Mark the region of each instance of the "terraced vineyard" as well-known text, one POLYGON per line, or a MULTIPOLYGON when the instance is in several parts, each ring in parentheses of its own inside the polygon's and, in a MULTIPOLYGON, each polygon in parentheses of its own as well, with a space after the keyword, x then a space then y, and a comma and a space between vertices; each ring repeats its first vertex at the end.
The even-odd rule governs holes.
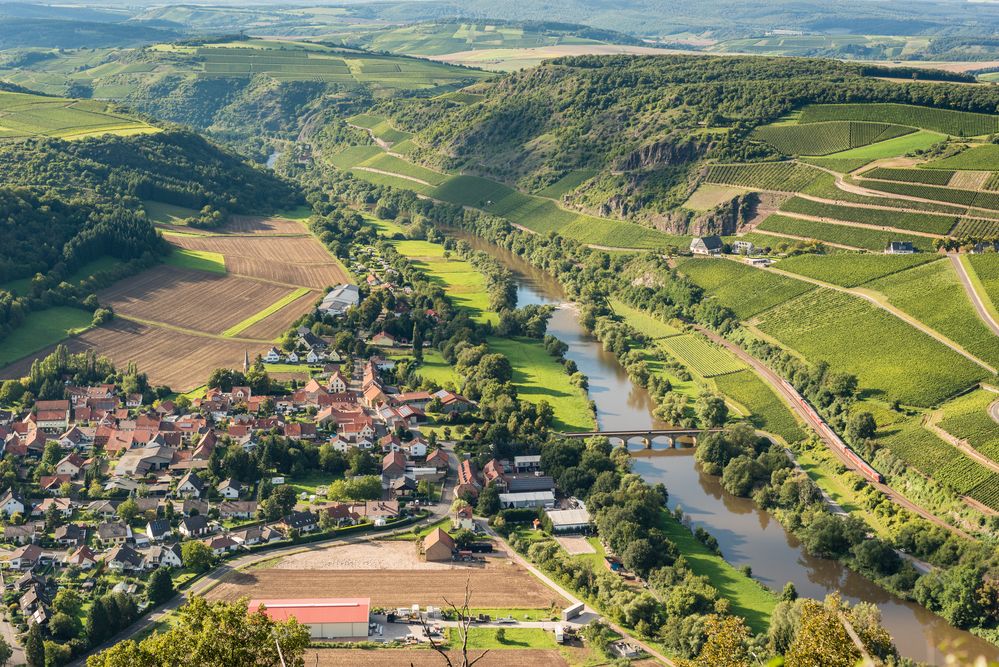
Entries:
POLYGON ((955 172, 941 169, 893 168, 885 168, 877 167, 863 173, 863 177, 875 179, 945 186, 949 184, 955 172))
POLYGON ((716 347, 699 336, 694 334, 682 334, 661 339, 656 343, 672 356, 699 375, 706 378, 710 378, 736 372, 744 369, 746 365, 725 351, 716 347))
POLYGON ((730 309, 741 319, 746 319, 810 290, 815 288, 807 283, 725 259, 692 258, 678 260, 678 270, 722 304, 730 309))
POLYGON ((839 253, 830 255, 803 254, 782 259, 776 264, 776 268, 825 282, 845 287, 855 287, 864 283, 930 262, 940 260, 939 256, 924 253, 909 255, 896 255, 839 253))
POLYGON ((963 347, 969 352, 999 369, 999 341, 976 314, 950 262, 940 261, 919 266, 866 283, 864 287, 884 294, 893 305, 946 336, 963 347))
POLYGON ((896 232, 881 231, 872 229, 792 218, 776 214, 770 216, 756 228, 760 230, 817 240, 851 247, 876 251, 883 251, 889 241, 910 241, 917 249, 927 252, 933 252, 933 239, 896 232))
POLYGON ((714 165, 710 167, 705 178, 705 182, 741 186, 743 187, 786 192, 797 192, 802 190, 822 173, 806 165, 792 162, 772 162, 737 165, 714 165))
POLYGON ((785 124, 765 126, 756 129, 753 133, 753 138, 767 143, 786 155, 807 155, 818 156, 831 154, 893 138, 914 132, 912 128, 884 123, 844 121, 832 121, 825 123, 803 125, 785 124))
POLYGON ((966 206, 936 202, 927 202, 876 196, 869 196, 846 191, 838 188, 833 175, 826 173, 821 173, 802 193, 846 203, 867 204, 869 205, 959 215, 966 212, 966 206))
POLYGON ((927 149, 946 138, 944 135, 924 130, 920 130, 915 132, 891 139, 887 139, 876 143, 831 154, 824 157, 814 157, 802 158, 807 162, 819 165, 843 173, 851 172, 864 166, 875 160, 906 155, 912 152, 927 149))
POLYGON ((956 224, 957 218, 953 216, 918 213, 836 205, 795 197, 785 202, 781 207, 781 211, 837 220, 944 235, 956 224))
POLYGON ((908 421, 894 425, 879 432, 877 438, 878 443, 888 448, 893 454, 935 480, 961 494, 967 495, 994 509, 999 509, 999 475, 959 452, 952 446, 921 426, 919 416, 908 421))
POLYGON ((994 171, 999 170, 999 144, 989 144, 976 145, 950 157, 932 161, 923 166, 927 168, 936 169, 988 171, 994 171))
POLYGON ((994 307, 999 311, 999 254, 993 253, 991 254, 971 255, 966 258, 973 270, 975 279, 979 282, 994 307))
POLYGON ((751 411, 750 421, 757 428, 776 434, 789 443, 804 439, 805 434, 793 414, 769 386, 750 370, 747 369, 715 377, 714 381, 718 391, 751 411))
POLYGON ((981 238, 986 238, 999 237, 999 220, 976 219, 962 218, 952 231, 951 235, 958 238, 966 237, 981 238))
POLYGON ((999 193, 975 191, 899 182, 863 180, 863 185, 870 189, 897 194, 944 202, 948 202, 982 209, 999 210, 999 193))
POLYGON ((385 117, 372 114, 359 114, 348 119, 348 123, 369 130, 373 136, 390 144, 407 140, 413 136, 410 133, 395 129, 385 117))
POLYGON ((34 136, 56 137, 66 139, 77 139, 104 134, 126 135, 157 132, 158 128, 115 111, 110 104, 94 100, 78 100, 10 92, 0 92, 0 139, 21 139, 34 136))
POLYGON ((959 136, 973 136, 989 134, 999 131, 999 117, 991 115, 911 105, 886 103, 865 103, 863 104, 833 104, 811 105, 804 108, 800 117, 800 123, 813 123, 839 120, 868 121, 883 122, 926 129, 959 136))
POLYGON ((999 399, 999 394, 983 389, 978 389, 945 404, 942 408, 943 417, 938 425, 952 435, 966 441, 975 449, 994 461, 999 462, 999 429, 990 416, 988 410, 990 405, 999 399))
POLYGON ((855 374, 862 391, 870 395, 911 405, 927 407, 940 402, 990 375, 987 371, 897 318, 857 297, 832 290, 820 288, 784 303, 763 314, 758 325, 760 330, 813 361, 827 361, 833 369, 855 374))

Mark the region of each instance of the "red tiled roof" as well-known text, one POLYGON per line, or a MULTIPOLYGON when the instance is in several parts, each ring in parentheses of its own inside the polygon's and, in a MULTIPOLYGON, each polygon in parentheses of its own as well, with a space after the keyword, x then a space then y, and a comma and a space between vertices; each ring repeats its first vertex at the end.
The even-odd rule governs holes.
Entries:
POLYGON ((338 623, 369 623, 370 598, 304 598, 302 599, 259 599, 251 600, 248 606, 248 613, 254 613, 263 605, 265 614, 273 620, 281 622, 293 617, 301 624, 338 623))

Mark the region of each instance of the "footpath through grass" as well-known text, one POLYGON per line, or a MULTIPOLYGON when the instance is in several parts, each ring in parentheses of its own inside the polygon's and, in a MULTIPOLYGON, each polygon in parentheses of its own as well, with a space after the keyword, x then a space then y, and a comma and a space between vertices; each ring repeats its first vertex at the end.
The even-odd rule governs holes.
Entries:
POLYGON ((74 334, 82 332, 91 326, 92 314, 84 310, 63 306, 58 306, 43 310, 30 312, 19 327, 15 329, 4 339, 2 349, 0 349, 0 366, 4 366, 56 343, 74 334))

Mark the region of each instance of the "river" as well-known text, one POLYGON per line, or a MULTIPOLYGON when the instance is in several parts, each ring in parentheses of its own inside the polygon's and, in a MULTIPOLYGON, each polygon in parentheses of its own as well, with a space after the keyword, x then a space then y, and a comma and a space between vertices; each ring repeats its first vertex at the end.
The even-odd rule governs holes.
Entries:
MULTIPOLYGON (((944 657, 939 648, 999 660, 999 648, 971 634, 953 627, 920 606, 894 596, 837 562, 810 556, 793 535, 787 532, 777 520, 749 500, 731 495, 722 489, 719 478, 702 473, 694 460, 692 448, 649 452, 634 450, 634 471, 651 483, 663 482, 668 490, 670 508, 680 506, 693 526, 702 525, 717 539, 726 560, 736 566, 750 565, 755 578, 778 592, 790 580, 800 595, 818 599, 837 591, 852 604, 863 600, 879 606, 884 624, 902 655, 923 662, 942 664, 944 657)), ((541 304, 558 305, 547 330, 569 345, 567 355, 589 379, 589 397, 595 402, 599 426, 606 430, 665 426, 652 417, 652 399, 644 389, 633 385, 617 359, 579 326, 576 313, 556 280, 509 251, 462 231, 449 232, 499 260, 513 272, 518 284, 518 305, 541 304)))

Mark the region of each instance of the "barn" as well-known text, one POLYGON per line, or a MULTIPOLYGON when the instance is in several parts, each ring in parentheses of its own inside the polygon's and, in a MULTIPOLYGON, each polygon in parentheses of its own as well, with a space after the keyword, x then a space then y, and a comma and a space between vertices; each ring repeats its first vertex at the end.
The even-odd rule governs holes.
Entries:
POLYGON ((370 605, 370 598, 302 598, 298 599, 252 599, 248 606, 248 612, 252 613, 263 607, 267 616, 276 621, 284 621, 293 617, 301 624, 309 627, 311 639, 357 639, 362 640, 368 637, 370 605))

